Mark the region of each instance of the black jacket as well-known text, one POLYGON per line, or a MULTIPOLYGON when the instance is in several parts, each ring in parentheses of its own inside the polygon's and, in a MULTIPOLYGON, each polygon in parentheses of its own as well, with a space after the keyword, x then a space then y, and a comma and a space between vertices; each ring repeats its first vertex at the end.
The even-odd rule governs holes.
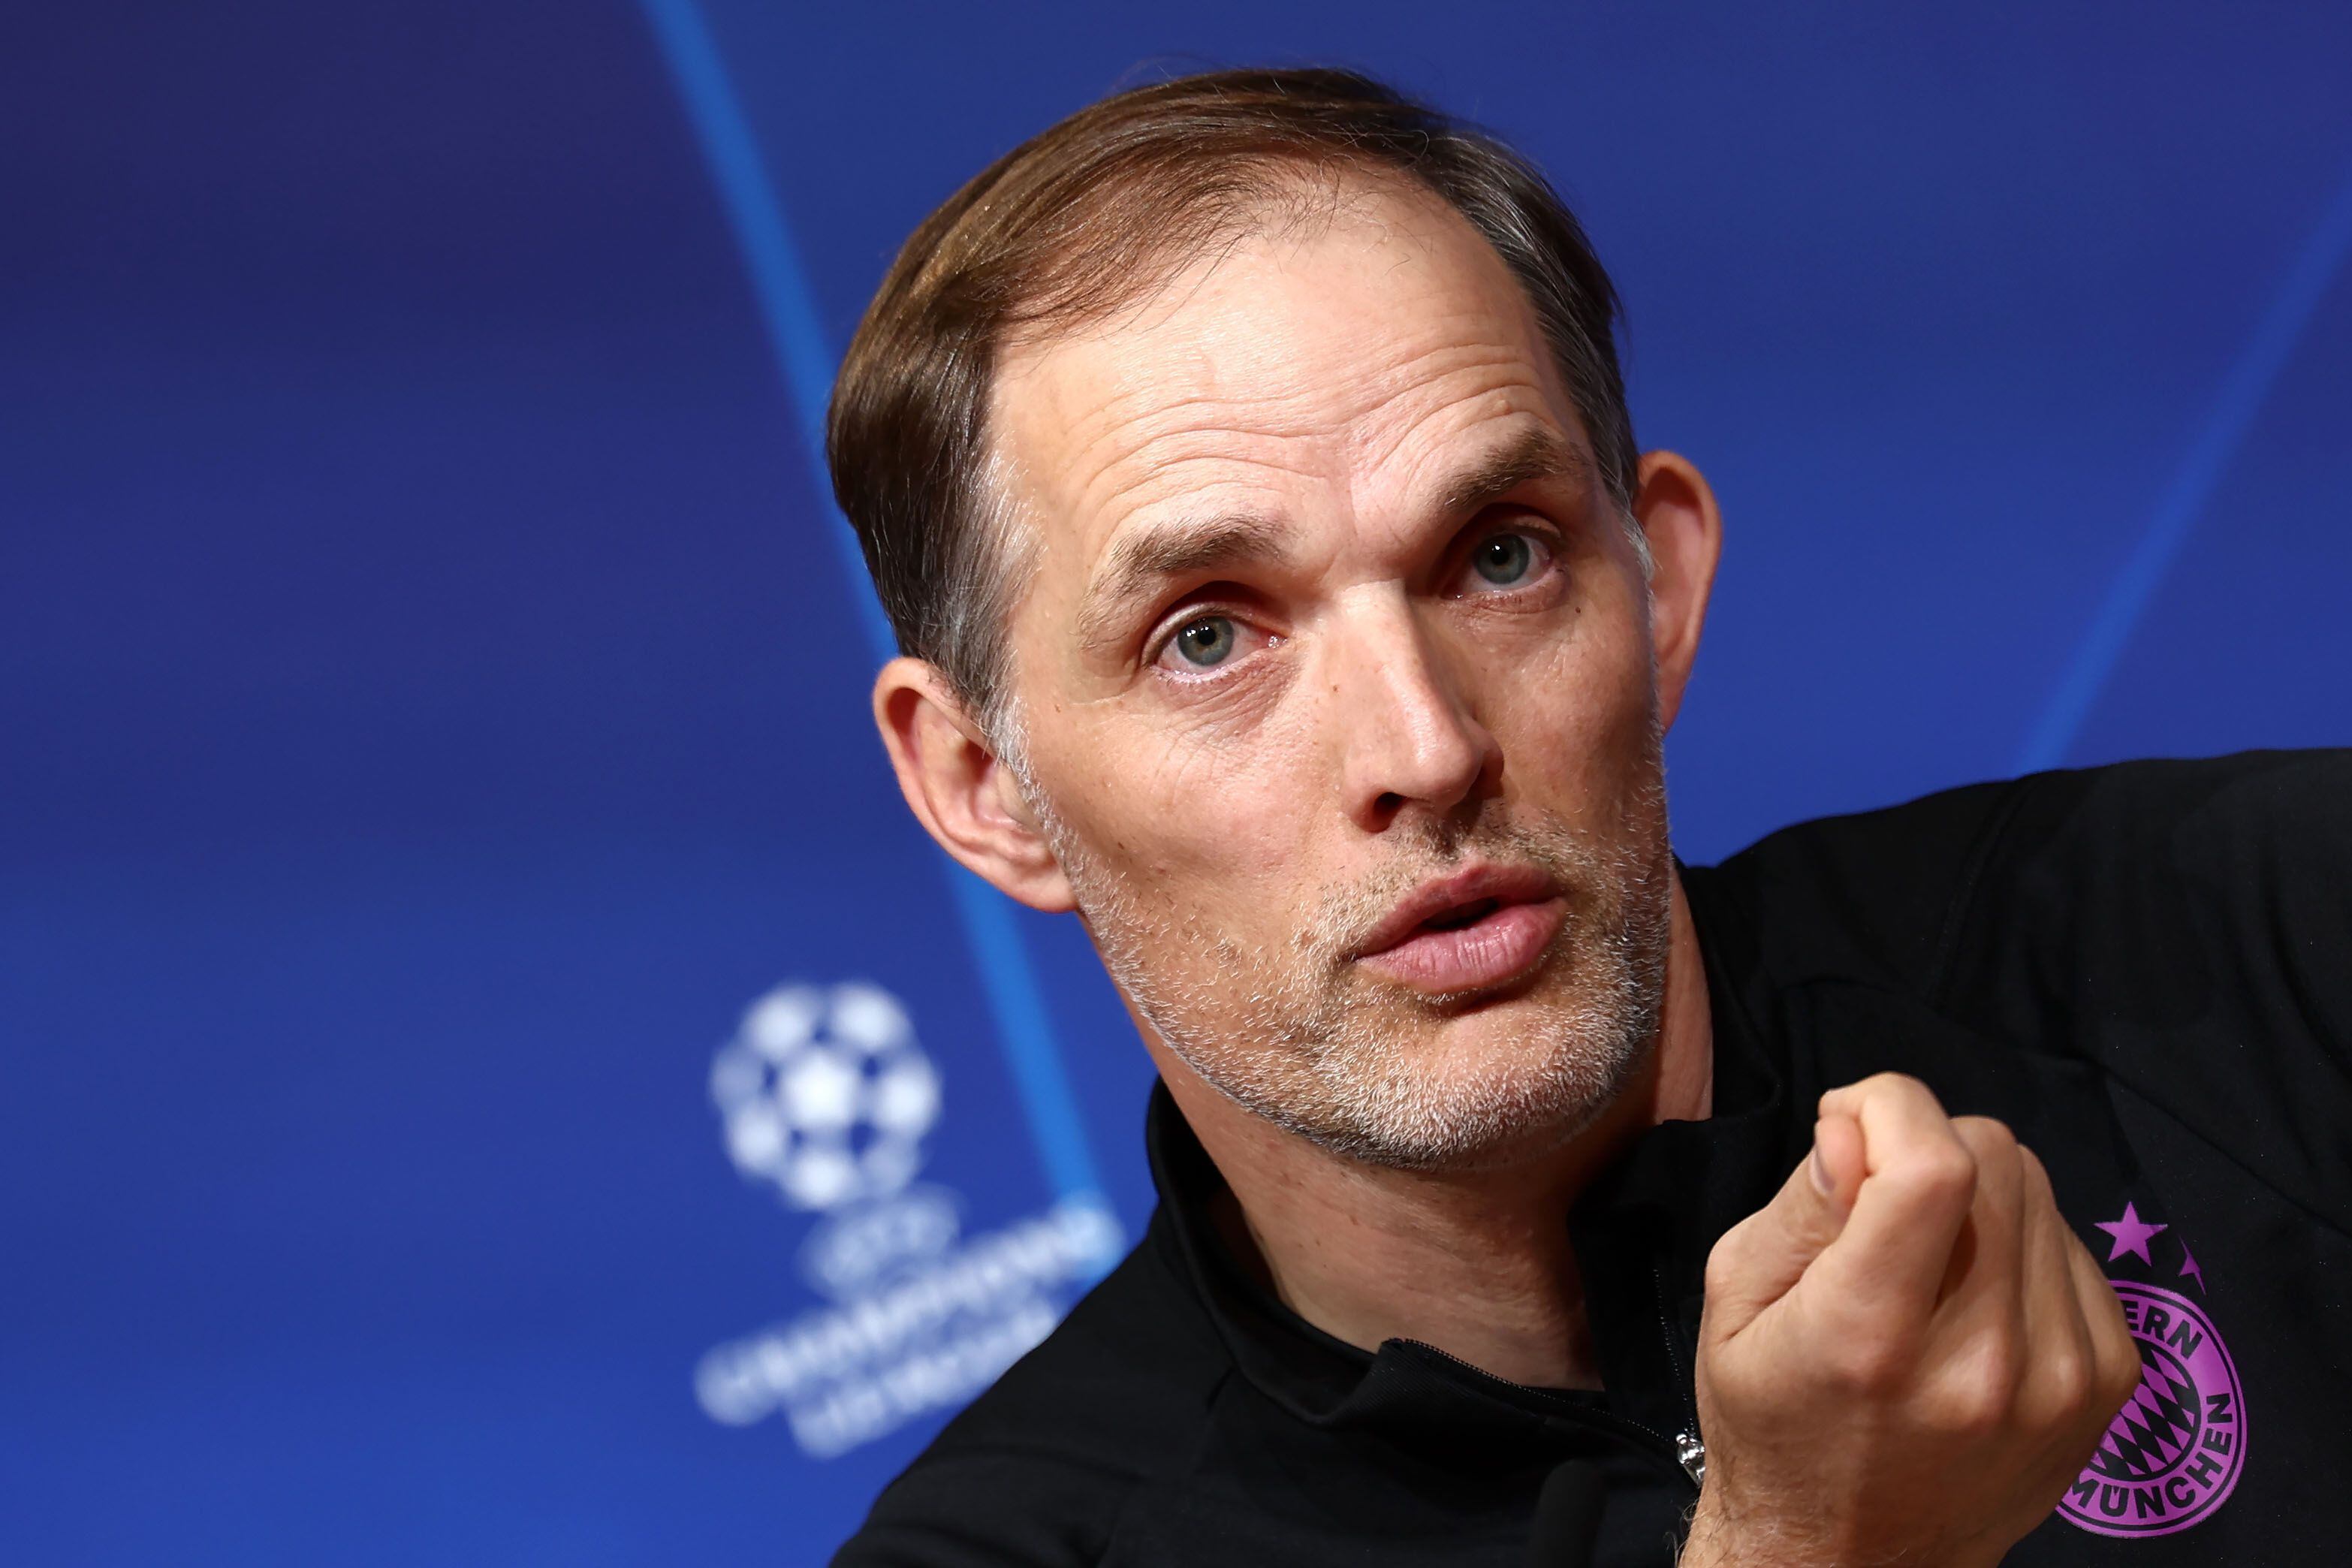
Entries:
POLYGON ((1595 1463, 1607 1483, 1599 1563, 1669 1564, 1696 1489, 1677 1459, 1676 1436, 1696 1428, 1691 1375, 1705 1258, 1722 1231, 1764 1204, 1809 1146, 1815 1099, 1823 1089, 1890 1068, 1925 1079, 1952 1112, 1998 1116, 2045 1161, 2063 1210, 2117 1283, 2142 1346, 2145 1380, 2067 1502, 2010 1554, 2011 1564, 2296 1564, 2339 1560, 2352 1462, 2352 751, 2136 763, 1958 789, 1892 809, 1788 828, 1719 866, 1683 870, 1708 971, 1717 1068, 1714 1117, 1647 1131, 1570 1213, 1607 1394, 1538 1390, 1503 1383, 1425 1345, 1392 1340, 1370 1354, 1321 1334, 1258 1289, 1229 1259, 1204 1209, 1220 1179, 1163 1089, 1154 1093, 1147 1134, 1161 1205, 1139 1247, 886 1490, 836 1564, 1522 1564, 1544 1477, 1571 1457, 1595 1463))

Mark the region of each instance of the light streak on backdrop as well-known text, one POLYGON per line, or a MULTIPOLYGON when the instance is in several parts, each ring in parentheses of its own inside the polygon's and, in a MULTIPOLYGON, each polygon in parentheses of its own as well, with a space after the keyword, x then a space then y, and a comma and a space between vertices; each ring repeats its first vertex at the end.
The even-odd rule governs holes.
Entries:
MULTIPOLYGON (((897 654, 896 642, 871 586, 854 533, 824 488, 824 420, 837 359, 828 351, 807 279, 777 195, 702 16, 693 0, 643 0, 710 169, 753 287, 776 360, 797 413, 817 497, 877 664, 897 654)), ((1033 965, 999 893, 942 853, 938 856, 982 979, 1001 1048, 1018 1089, 1032 1134, 1052 1186, 1064 1201, 1092 1204, 1109 1214, 1033 965)))
POLYGON ((2061 766, 2140 620, 2218 486, 2352 248, 2352 174, 2337 189, 2229 373, 2164 491, 2147 527, 2117 574, 2013 764, 2012 773, 2025 773, 2061 766))

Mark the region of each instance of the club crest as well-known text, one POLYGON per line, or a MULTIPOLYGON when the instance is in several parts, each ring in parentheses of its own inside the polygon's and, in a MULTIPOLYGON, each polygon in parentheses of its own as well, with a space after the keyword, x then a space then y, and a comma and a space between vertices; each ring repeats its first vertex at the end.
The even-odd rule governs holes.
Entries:
POLYGON ((2114 1286, 2143 1362, 2140 1384, 2117 1414, 2088 1464, 2059 1504, 2059 1513, 2081 1528, 2110 1537, 2140 1537, 2173 1533, 2204 1519, 2228 1498, 2244 1467, 2247 1415, 2237 1370, 2211 1321, 2198 1305, 2174 1290, 2134 1281, 2115 1280, 2114 1286))

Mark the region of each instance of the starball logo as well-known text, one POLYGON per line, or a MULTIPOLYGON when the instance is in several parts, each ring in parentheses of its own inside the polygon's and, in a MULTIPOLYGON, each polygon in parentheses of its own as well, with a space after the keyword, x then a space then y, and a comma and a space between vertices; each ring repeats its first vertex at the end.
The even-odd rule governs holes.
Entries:
POLYGON ((824 992, 807 986, 782 986, 755 1001, 711 1065, 710 1094, 721 1115, 728 1152, 740 1172, 774 1184, 784 1201, 797 1208, 833 1211, 858 1202, 886 1198, 903 1189, 919 1168, 921 1142, 941 1109, 938 1074, 913 1037, 910 1022, 896 999, 877 987, 852 983, 824 992))
POLYGON ((918 1183, 925 1141, 944 1110, 942 1083, 899 1000, 876 985, 855 982, 826 987, 787 984, 755 1000, 713 1060, 709 1085, 729 1157, 743 1178, 772 1190, 786 1207, 817 1216, 800 1247, 802 1274, 824 1304, 709 1351, 695 1373, 696 1394, 707 1414, 722 1424, 746 1426, 780 1413, 803 1452, 823 1459, 887 1434, 920 1414, 965 1403, 1052 1330, 1077 1290, 1105 1271, 1124 1245, 1118 1222, 1099 1202, 1071 1200, 985 1235, 961 1240, 961 1201, 953 1190, 918 1183))

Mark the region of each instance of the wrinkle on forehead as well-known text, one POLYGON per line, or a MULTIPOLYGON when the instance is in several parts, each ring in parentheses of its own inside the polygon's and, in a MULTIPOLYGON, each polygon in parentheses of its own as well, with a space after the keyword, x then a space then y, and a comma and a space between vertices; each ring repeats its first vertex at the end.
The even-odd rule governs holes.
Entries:
POLYGON ((1370 192, 1309 234, 1256 237, 1188 272, 1184 288, 1167 290, 1152 305, 1054 341, 1023 345, 1003 357, 994 390, 991 420, 1000 441, 1021 450, 1045 517, 1078 535, 1083 558, 1095 555, 1120 520, 1144 506, 1217 487, 1283 486, 1292 480, 1345 480, 1387 463, 1431 429, 1509 411, 1555 417, 1570 405, 1531 307, 1511 274, 1475 229, 1433 197, 1370 192))

